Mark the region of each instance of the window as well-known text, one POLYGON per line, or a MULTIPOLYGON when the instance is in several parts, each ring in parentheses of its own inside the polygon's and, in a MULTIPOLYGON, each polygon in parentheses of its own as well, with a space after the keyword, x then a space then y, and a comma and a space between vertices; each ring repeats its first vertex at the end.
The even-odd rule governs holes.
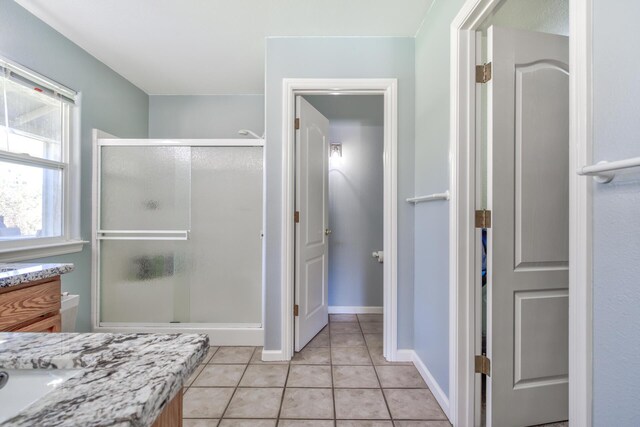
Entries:
POLYGON ((77 241, 78 227, 77 203, 71 203, 78 198, 76 182, 78 165, 70 164, 74 147, 72 131, 76 109, 74 92, 27 69, 0 58, 0 261, 23 259, 77 251, 81 249, 81 243, 77 241), (59 249, 65 245, 67 250, 59 249))

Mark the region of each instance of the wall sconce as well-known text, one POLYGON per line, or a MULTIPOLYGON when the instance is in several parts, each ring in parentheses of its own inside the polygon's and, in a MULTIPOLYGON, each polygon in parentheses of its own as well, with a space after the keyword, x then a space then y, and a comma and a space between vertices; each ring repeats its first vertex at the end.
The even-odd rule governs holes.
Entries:
POLYGON ((338 157, 342 157, 342 143, 331 143, 330 146, 330 156, 331 158, 338 157))

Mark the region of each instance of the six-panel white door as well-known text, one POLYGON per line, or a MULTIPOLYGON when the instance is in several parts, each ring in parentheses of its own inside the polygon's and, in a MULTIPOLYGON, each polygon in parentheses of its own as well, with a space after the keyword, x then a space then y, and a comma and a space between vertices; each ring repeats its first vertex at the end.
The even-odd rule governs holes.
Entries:
POLYGON ((295 318, 295 350, 300 351, 328 322, 328 233, 326 233, 328 221, 328 153, 329 121, 308 102, 304 98, 296 96, 296 113, 299 120, 299 128, 296 132, 295 156, 296 160, 296 209, 299 213, 299 220, 295 229, 295 300, 298 307, 298 314, 295 318))
POLYGON ((488 205, 493 215, 488 242, 488 355, 491 360, 491 375, 488 382, 487 425, 496 427, 526 426, 568 419, 568 301, 569 118, 568 37, 494 27, 488 29, 488 59, 492 63, 493 75, 488 85, 488 205))

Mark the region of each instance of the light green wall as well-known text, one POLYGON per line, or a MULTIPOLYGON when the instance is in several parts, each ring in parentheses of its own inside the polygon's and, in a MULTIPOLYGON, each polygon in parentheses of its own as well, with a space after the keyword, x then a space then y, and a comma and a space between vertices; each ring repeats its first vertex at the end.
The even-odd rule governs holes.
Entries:
POLYGON ((412 348, 413 328, 413 208, 403 200, 414 195, 413 183, 414 127, 414 39, 407 37, 285 37, 267 39, 266 56, 266 126, 265 167, 266 171, 265 276, 265 348, 269 350, 280 349, 281 317, 280 288, 284 274, 280 269, 282 244, 281 240, 283 135, 282 130, 282 78, 398 78, 398 84, 398 308, 398 348, 412 348))
MULTIPOLYGON (((415 195, 421 195, 442 192, 449 188, 449 120, 450 24, 465 0, 435 0, 422 25, 415 42, 416 85, 415 152, 415 195)), ((428 368, 444 392, 449 393, 449 338, 448 334, 449 312, 449 294, 448 253, 449 247, 448 222, 448 202, 417 204, 414 209, 415 223, 414 344, 416 352, 428 368)))
MULTIPOLYGON (((82 94, 81 123, 81 236, 83 240, 90 240, 91 221, 92 129, 97 128, 117 136, 142 138, 147 137, 148 121, 148 95, 82 49, 11 0, 0 0, 0 55, 27 67, 82 94)), ((82 252, 45 259, 52 262, 72 262, 77 266, 75 271, 63 276, 62 290, 81 295, 77 326, 79 331, 89 331, 91 327, 90 319, 91 301, 91 247, 87 244, 82 252)))

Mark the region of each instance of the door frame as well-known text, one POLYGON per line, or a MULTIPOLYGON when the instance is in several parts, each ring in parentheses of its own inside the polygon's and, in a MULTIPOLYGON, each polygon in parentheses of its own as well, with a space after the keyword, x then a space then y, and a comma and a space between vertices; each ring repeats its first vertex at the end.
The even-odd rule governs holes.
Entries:
MULTIPOLYGON (((474 426, 474 399, 475 310, 474 293, 475 234, 474 219, 476 188, 476 100, 477 96, 475 78, 476 52, 476 33, 482 23, 500 4, 503 0, 467 0, 450 26, 451 43, 450 120, 450 156, 449 269, 450 311, 449 328, 449 396, 451 421, 454 426, 474 426)), ((580 177, 574 171, 586 164, 591 164, 591 36, 592 0, 570 0, 570 183, 569 326, 569 416, 571 425, 592 426, 592 332, 591 241, 592 237, 591 182, 580 177)))
POLYGON ((282 190, 283 195, 282 238, 281 268, 283 273, 283 279, 281 285, 281 338, 284 360, 290 360, 294 353, 294 319, 293 312, 295 280, 294 276, 295 232, 294 216, 295 206, 295 155, 294 151, 295 137, 294 121, 295 117, 295 96, 302 95, 338 93, 348 95, 384 95, 384 166, 383 249, 385 256, 383 270, 384 356, 391 361, 397 361, 397 210, 398 206, 397 167, 397 79, 283 79, 282 91, 283 107, 282 133, 284 137, 283 145, 282 190))

